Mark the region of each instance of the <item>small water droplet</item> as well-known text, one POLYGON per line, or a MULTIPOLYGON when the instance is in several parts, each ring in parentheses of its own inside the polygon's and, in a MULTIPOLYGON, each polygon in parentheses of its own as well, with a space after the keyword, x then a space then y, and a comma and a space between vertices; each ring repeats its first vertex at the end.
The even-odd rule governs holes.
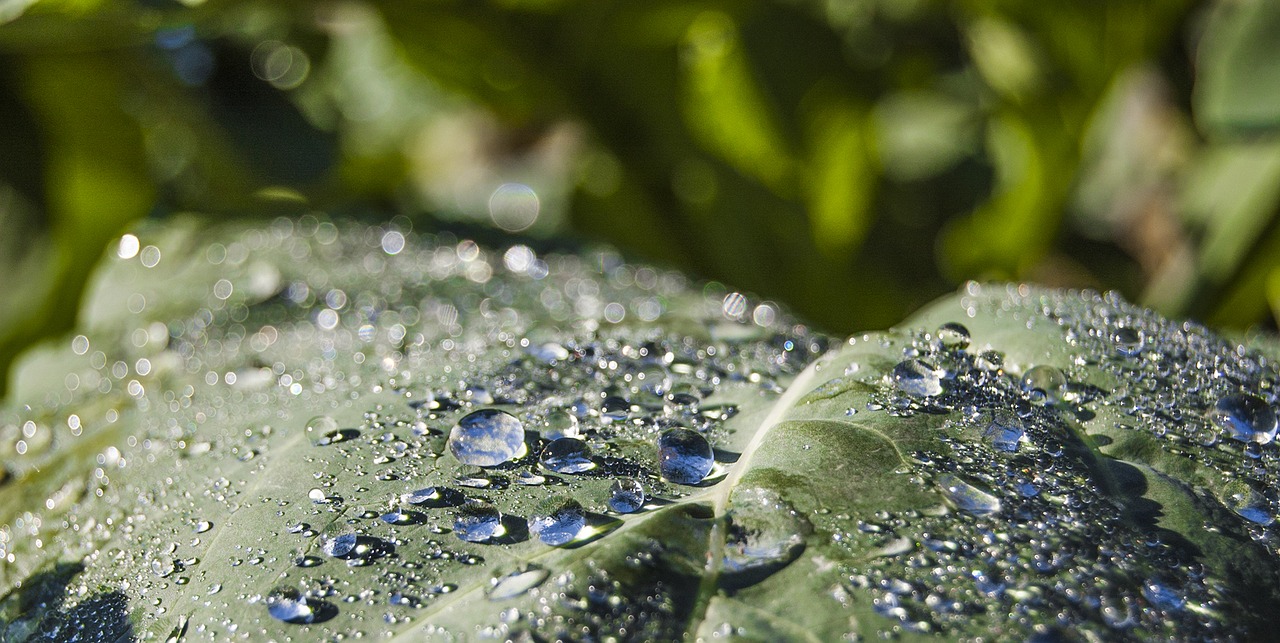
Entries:
POLYGON ((596 467, 591 458, 590 448, 584 441, 573 438, 561 438, 552 441, 544 447, 540 457, 540 463, 549 470, 559 473, 571 474, 585 472, 596 467))
POLYGON ((608 504, 612 510, 619 513, 634 513, 643 507, 646 497, 645 490, 642 484, 633 478, 619 478, 612 483, 608 504))
POLYGON ((660 474, 666 479, 677 484, 693 485, 702 481, 711 470, 714 464, 712 448, 704 436, 694 431, 683 428, 677 428, 664 431, 658 441, 658 453, 660 474))
POLYGON ((213 527, 213 523, 209 521, 202 520, 195 523, 194 528, 195 534, 204 533, 209 531, 213 527))
POLYGON ((455 516, 453 527, 454 532, 460 539, 470 542, 485 542, 500 534, 502 517, 498 509, 489 503, 477 500, 470 500, 459 508, 455 516))
POLYGON ((915 397, 930 397, 943 393, 939 374, 933 366, 916 359, 907 359, 896 365, 893 370, 892 377, 895 387, 901 391, 915 397))
POLYGON ((556 546, 565 544, 573 540, 585 525, 585 512, 580 503, 570 497, 562 495, 554 495, 539 502, 528 522, 530 533, 536 536, 545 544, 556 546))
POLYGON ((1254 395, 1246 393, 1239 393, 1220 398, 1209 413, 1210 420, 1235 440, 1263 444, 1273 442, 1277 432, 1277 417, 1273 409, 1262 399, 1254 395))
POLYGON ((525 434, 522 421, 503 411, 494 409, 483 409, 471 413, 461 418, 451 431, 448 440, 448 446, 451 453, 462 463, 477 466, 498 466, 516 457, 523 447, 525 434))

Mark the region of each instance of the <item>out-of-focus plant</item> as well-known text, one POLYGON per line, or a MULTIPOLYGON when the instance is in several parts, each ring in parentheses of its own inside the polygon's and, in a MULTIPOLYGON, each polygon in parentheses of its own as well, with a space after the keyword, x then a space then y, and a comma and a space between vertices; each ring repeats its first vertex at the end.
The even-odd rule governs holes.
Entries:
POLYGON ((1239 327, 1267 319, 1267 301, 1280 308, 1280 146, 1280 73, 1273 64, 1280 9, 1259 0, 1199 4, 1145 0, 1080 4, 1016 0, 684 1, 656 0, 598 3, 568 0, 115 3, 48 1, 0 3, 0 125, 6 152, 0 159, 0 268, 8 286, 0 294, 0 365, 40 336, 66 328, 74 318, 87 271, 101 249, 138 218, 186 210, 238 216, 317 209, 405 214, 420 226, 463 225, 547 238, 600 236, 630 252, 785 301, 813 322, 835 331, 889 325, 963 278, 1014 278, 1119 289, 1172 313, 1239 327))

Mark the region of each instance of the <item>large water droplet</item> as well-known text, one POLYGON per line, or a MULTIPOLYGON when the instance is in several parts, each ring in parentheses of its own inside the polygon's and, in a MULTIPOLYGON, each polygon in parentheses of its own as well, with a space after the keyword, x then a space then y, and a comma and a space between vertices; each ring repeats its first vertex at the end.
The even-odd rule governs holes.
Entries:
POLYGON ((502 527, 502 515, 496 507, 486 502, 475 500, 471 500, 457 510, 453 526, 454 533, 461 539, 470 542, 485 542, 498 535, 502 527))
POLYGON ((351 553, 357 545, 357 535, 351 532, 346 532, 332 537, 326 536, 322 538, 322 543, 321 547, 324 553, 332 557, 342 557, 351 553))
POLYGON ((1223 495, 1223 504, 1233 512, 1249 521, 1262 526, 1268 526, 1275 522, 1276 517, 1271 502, 1248 483, 1242 480, 1234 480, 1226 485, 1223 495))
POLYGON ((643 486, 639 481, 632 478, 618 478, 611 486, 608 504, 613 511, 620 513, 634 513, 644 506, 645 499, 645 491, 643 486))
POLYGON ((441 498, 441 494, 436 487, 428 487, 404 494, 400 496, 401 501, 409 504, 416 505, 423 504, 441 498))
POLYGON ((1127 326, 1123 326, 1116 329, 1111 335, 1111 339, 1116 349, 1120 354, 1131 357, 1137 355, 1142 352, 1144 340, 1144 334, 1140 329, 1127 326))
POLYGON ((1067 384, 1066 378, 1062 371, 1056 367, 1049 365, 1039 365, 1027 370, 1021 381, 1021 388, 1032 396, 1033 401, 1055 404, 1061 401, 1067 384))
POLYGON ((530 533, 536 536, 545 544, 556 546, 565 544, 573 540, 585 525, 585 512, 580 503, 570 497, 562 495, 554 495, 539 502, 528 522, 530 533))
POLYGON ((937 482, 942 488, 947 497, 961 510, 974 515, 987 515, 1001 511, 1001 503, 998 498, 964 481, 952 474, 944 474, 937 477, 937 482))
POLYGON ((491 601, 498 601, 513 598, 524 594, 544 582, 549 577, 550 571, 539 567, 531 567, 523 571, 517 571, 497 579, 495 583, 490 590, 488 596, 491 601))
POLYGON ((711 470, 714 464, 712 448, 709 443, 700 433, 684 428, 676 428, 665 431, 658 440, 658 452, 660 473, 665 479, 678 484, 694 485, 700 482, 711 470))
POLYGON ((1247 392, 1225 396, 1219 400, 1209 414, 1211 421, 1235 440, 1265 444, 1273 442, 1277 431, 1277 417, 1273 409, 1262 399, 1247 392))
POLYGON ((266 598, 266 603, 269 614, 274 618, 287 623, 296 624, 307 624, 313 622, 316 614, 308 604, 306 598, 301 596, 297 589, 287 587, 274 589, 266 598))
POLYGON ((454 457, 464 464, 490 467, 500 465, 517 456, 524 444, 524 428, 520 420, 503 411, 494 409, 483 409, 471 413, 461 418, 451 431, 448 440, 448 446, 454 457))
POLYGON ((554 472, 569 474, 585 472, 596 467, 591 459, 590 449, 584 441, 573 438, 561 438, 552 441, 545 446, 540 456, 541 465, 554 472))
POLYGON ((963 350, 970 344, 971 338, 969 330, 962 324, 955 322, 949 322, 940 326, 937 332, 938 342, 944 348, 954 350, 963 350))
POLYGON ((916 359, 909 359, 901 362, 894 367, 892 377, 895 387, 901 391, 915 397, 927 397, 939 395, 942 391, 941 381, 938 373, 931 365, 916 359))
POLYGON ((996 450, 1012 453, 1017 451, 1021 440, 1025 434, 1025 430, 1020 419, 1017 415, 1009 411, 1002 409, 983 414, 983 437, 988 440, 996 450))
POLYGON ((542 420, 540 427, 542 437, 552 441, 562 438, 576 438, 580 437, 579 419, 568 410, 559 408, 550 410, 542 420))
POLYGON ((732 494, 723 559, 726 580, 731 587, 741 587, 756 583, 795 560, 804 549, 805 535, 812 531, 812 526, 774 491, 761 488, 738 489, 732 494))

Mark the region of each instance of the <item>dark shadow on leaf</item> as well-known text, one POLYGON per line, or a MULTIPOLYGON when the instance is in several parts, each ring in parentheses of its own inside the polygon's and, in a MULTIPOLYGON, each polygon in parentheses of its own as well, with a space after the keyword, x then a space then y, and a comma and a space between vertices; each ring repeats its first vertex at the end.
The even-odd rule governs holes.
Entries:
POLYGON ((526 519, 517 516, 507 515, 503 515, 502 520, 502 525, 505 531, 501 537, 494 538, 489 541, 492 544, 508 545, 526 541, 529 537, 528 525, 526 519))

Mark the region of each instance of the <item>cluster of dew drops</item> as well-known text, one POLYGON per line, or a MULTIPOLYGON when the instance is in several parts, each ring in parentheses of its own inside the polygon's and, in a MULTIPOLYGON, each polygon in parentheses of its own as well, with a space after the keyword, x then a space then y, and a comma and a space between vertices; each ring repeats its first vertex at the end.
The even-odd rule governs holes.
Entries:
MULTIPOLYGON (((717 389, 733 381, 773 396, 781 390, 774 378, 795 373, 826 345, 819 341, 780 336, 755 348, 757 353, 746 360, 764 371, 723 362, 695 343, 664 338, 633 344, 616 340, 529 344, 521 356, 496 372, 454 391, 429 391, 410 401, 412 432, 441 468, 453 467, 446 482, 399 494, 385 513, 366 512, 366 516, 397 527, 433 523, 425 512, 448 511, 451 518, 448 528, 432 526, 433 533, 449 533, 469 544, 512 544, 522 536, 511 533, 513 524, 548 546, 567 546, 598 537, 619 524, 589 510, 573 495, 574 479, 610 480, 605 506, 612 514, 623 515, 655 509, 651 496, 662 491, 661 503, 718 482, 727 468, 716 461, 712 443, 737 411, 736 405, 707 403, 717 389), (551 487, 522 517, 506 515, 487 494, 551 487), (564 391, 593 391, 599 393, 566 397, 564 391), (449 418, 449 429, 436 428, 449 418), (439 460, 447 452, 453 460, 439 460)), ((394 550, 395 543, 349 530, 321 535, 304 523, 292 523, 287 531, 318 539, 323 553, 353 566, 367 565, 394 550)), ((270 615, 289 623, 309 623, 323 617, 328 604, 284 586, 265 597, 270 615)), ((548 571, 534 565, 495 580, 488 594, 496 601, 536 587, 549 576, 548 571)), ((329 416, 318 416, 307 424, 317 446, 341 448, 359 441, 361 430, 342 428, 329 416)), ((347 500, 317 487, 308 494, 314 505, 340 504, 347 500)), ((484 560, 481 556, 440 550, 441 554, 470 565, 484 560)), ((420 606, 422 597, 393 593, 392 603, 420 606)), ((322 559, 303 555, 297 563, 302 566, 319 565, 322 559)), ((430 589, 431 594, 452 592, 457 587, 445 583, 430 589)), ((398 440, 393 450, 402 455, 414 446, 398 440)), ((379 475, 388 481, 401 476, 388 470, 379 475)), ((408 470, 402 475, 411 479, 422 471, 408 470)), ((388 465, 395 460, 383 458, 374 464, 388 465)))
MULTIPOLYGON (((452 591, 486 564, 487 549, 523 543, 568 546, 607 536, 618 522, 719 482, 727 467, 714 458, 734 432, 735 395, 770 400, 827 345, 772 304, 708 286, 696 291, 678 274, 627 264, 608 251, 581 256, 540 254, 521 244, 494 252, 450 235, 407 235, 391 228, 338 224, 305 217, 225 236, 190 261, 197 272, 217 271, 217 282, 192 316, 154 322, 129 336, 133 345, 120 348, 107 336, 77 336, 70 351, 90 367, 51 412, 69 416, 70 437, 55 432, 44 452, 96 430, 118 432, 125 442, 107 449, 97 486, 86 500, 129 520, 128 529, 95 528, 91 562, 109 556, 141 566, 92 564, 80 580, 84 590, 129 579, 135 590, 154 592, 152 619, 165 616, 175 593, 210 604, 234 590, 260 616, 290 623, 321 623, 340 613, 335 604, 356 602, 402 614, 452 591), (196 596, 191 585, 212 566, 199 558, 227 520, 177 493, 151 488, 150 472, 231 506, 268 505, 282 519, 274 533, 291 552, 283 560, 307 571, 264 595, 254 594, 253 579, 277 560, 267 548, 236 544, 230 563, 237 573, 196 596), (269 474, 277 458, 300 459, 315 470, 315 480, 287 498, 264 493, 249 499, 232 492, 238 483, 206 473, 221 466, 269 474), (332 572, 334 565, 384 567, 372 585, 356 588, 332 572), (182 542, 156 548, 156 534, 180 534, 196 525, 190 553, 182 542), (303 429, 311 446, 285 454, 276 446, 303 429), (204 467, 167 468, 172 456, 204 459, 204 467), (303 426, 278 426, 283 413, 310 420, 303 426), (338 421, 340 407, 363 413, 363 421, 338 421), (667 330, 682 320, 698 331, 689 336, 667 330)), ((0 528, 0 554, 15 560, 34 541, 39 554, 89 539, 78 530, 51 531, 55 515, 0 528)), ((122 242, 120 265, 131 288, 130 273, 185 266, 152 246, 127 252, 122 242)), ((514 596, 549 578, 547 570, 523 569, 491 579, 490 598, 514 596)), ((145 286, 127 299, 130 315, 164 305, 168 285, 145 286)), ((17 432, 18 451, 30 460, 39 455, 32 436, 17 432)), ((77 523, 74 500, 58 505, 58 523, 77 523)))
POLYGON ((913 334, 869 409, 897 415, 937 414, 949 417, 941 429, 949 453, 915 452, 913 469, 920 482, 935 487, 949 500, 950 510, 878 514, 850 529, 834 529, 834 539, 854 552, 874 551, 871 563, 849 567, 848 584, 835 590, 836 600, 853 601, 853 589, 872 591, 874 610, 894 623, 884 634, 902 630, 950 634, 997 629, 1020 632, 1035 640, 1056 640, 1083 633, 1110 639, 1152 636, 1203 638, 1243 638, 1239 601, 1188 550, 1126 522, 1118 501, 1096 483, 1085 445, 1066 422, 1114 407, 1136 421, 1124 427, 1157 435, 1165 448, 1221 470, 1240 489, 1219 499, 1257 539, 1266 543, 1275 512, 1273 455, 1275 365, 1192 324, 1175 324, 1108 294, 1078 293, 1030 296, 1010 288, 999 307, 983 313, 1052 327, 1077 357, 1066 371, 1047 364, 1006 365, 1004 354, 986 347, 970 347, 970 333, 960 322, 913 334), (1108 392, 1084 382, 1100 368, 1126 383, 1108 392))
MULTIPOLYGON (((360 518, 401 528, 391 540, 377 537, 373 528, 348 526, 325 534, 298 520, 287 525, 286 531, 317 542, 324 556, 352 566, 370 565, 394 555, 405 534, 419 528, 428 534, 428 551, 436 558, 472 565, 484 562, 483 545, 510 545, 531 537, 548 546, 574 546, 606 535, 621 523, 615 517, 650 510, 720 481, 728 466, 717 462, 713 445, 726 435, 725 422, 739 413, 736 405, 717 401, 720 391, 738 389, 770 400, 782 392, 785 383, 827 348, 824 338, 808 333, 803 326, 785 326, 759 307, 748 316, 745 296, 732 292, 714 303, 721 322, 734 326, 749 322, 761 327, 742 340, 711 342, 647 330, 638 337, 601 333, 570 341, 521 341, 515 356, 496 368, 481 369, 452 388, 398 388, 410 411, 380 409, 366 414, 364 427, 343 429, 331 416, 315 416, 305 427, 317 448, 345 450, 344 457, 359 457, 380 468, 379 479, 411 481, 432 477, 437 483, 391 497, 385 512, 365 511, 360 518), (603 508, 574 495, 582 481, 608 482, 603 508), (400 440, 385 428, 409 426, 413 438, 400 440), (469 546, 452 552, 446 534, 469 546), (503 505, 523 507, 519 516, 504 511, 503 505)), ((328 619, 336 610, 326 599, 330 590, 305 592, 283 585, 262 598, 271 616, 284 622, 306 624, 328 619)), ((495 601, 529 591, 550 577, 546 568, 529 566, 493 580, 487 594, 495 601)), ((414 607, 458 588, 443 581, 418 592, 391 590, 391 604, 414 607)), ((309 492, 307 501, 317 508, 361 504, 368 498, 346 498, 332 490, 333 479, 309 492)), ((306 553, 295 561, 303 568, 323 564, 325 558, 306 553)))

